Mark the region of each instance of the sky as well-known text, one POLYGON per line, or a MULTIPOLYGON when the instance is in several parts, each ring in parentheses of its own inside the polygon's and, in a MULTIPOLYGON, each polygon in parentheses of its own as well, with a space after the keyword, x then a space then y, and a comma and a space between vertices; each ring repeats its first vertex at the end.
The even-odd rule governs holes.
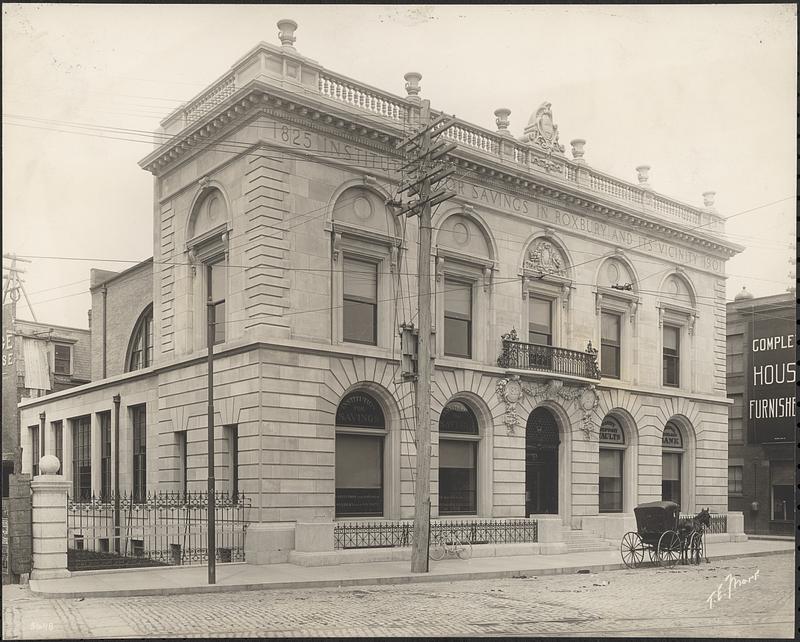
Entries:
MULTIPOLYGON (((530 6, 486 5, 57 5, 3 4, 3 251, 23 256, 81 258, 33 258, 23 275, 38 321, 87 328, 89 268, 121 270, 152 255, 153 177, 137 165, 152 149, 141 133, 153 131, 168 113, 203 90, 260 40, 279 45, 276 22, 287 17, 298 22, 296 49, 328 69, 400 95, 405 95, 403 75, 410 70, 422 73, 422 95, 436 108, 495 131, 494 109, 510 108, 511 132, 520 137, 531 115, 544 100, 550 102, 562 145, 577 137, 585 139, 588 165, 636 184, 636 165, 651 165, 650 183, 657 192, 700 207, 703 191, 716 191, 716 209, 725 218, 728 238, 748 248, 727 263, 729 301, 745 286, 756 296, 783 293, 789 284, 790 257, 794 256, 796 189, 796 5, 540 5, 530 6)), ((31 319, 26 306, 19 307, 18 316, 31 319)))

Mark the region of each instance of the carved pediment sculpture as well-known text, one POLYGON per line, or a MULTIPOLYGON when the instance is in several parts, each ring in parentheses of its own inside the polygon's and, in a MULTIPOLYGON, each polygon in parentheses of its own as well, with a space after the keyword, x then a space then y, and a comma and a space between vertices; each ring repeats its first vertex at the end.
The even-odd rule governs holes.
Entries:
POLYGON ((551 103, 544 101, 531 117, 524 131, 523 141, 528 142, 544 150, 549 153, 556 152, 564 153, 564 146, 559 143, 558 126, 554 123, 551 108, 551 103))
POLYGON ((524 268, 536 271, 542 274, 553 274, 564 276, 564 260, 559 249, 547 240, 540 240, 530 249, 524 263, 524 268))

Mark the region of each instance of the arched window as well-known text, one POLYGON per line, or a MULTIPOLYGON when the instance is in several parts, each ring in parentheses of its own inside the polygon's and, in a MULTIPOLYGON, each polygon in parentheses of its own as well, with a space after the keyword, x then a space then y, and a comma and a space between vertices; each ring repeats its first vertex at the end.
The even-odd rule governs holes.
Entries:
POLYGON ((368 516, 383 516, 384 497, 383 488, 383 458, 386 429, 383 411, 375 399, 363 391, 355 391, 348 394, 340 401, 336 414, 335 463, 335 517, 368 516))
POLYGON ((666 423, 662 436, 662 501, 672 501, 681 505, 681 483, 682 463, 684 448, 682 433, 679 426, 671 420, 666 423))
POLYGON ((624 458, 626 446, 625 436, 621 423, 612 415, 607 415, 601 423, 599 439, 600 444, 599 455, 599 512, 623 512, 623 482, 624 458))
POLYGON ((149 367, 153 361, 153 308, 150 304, 140 316, 134 328, 129 346, 128 357, 126 367, 126 371, 132 371, 143 368, 149 367))
POLYGON ((477 514, 477 463, 479 435, 477 418, 469 406, 459 401, 450 401, 442 411, 439 422, 439 511, 440 515, 457 514, 477 514))

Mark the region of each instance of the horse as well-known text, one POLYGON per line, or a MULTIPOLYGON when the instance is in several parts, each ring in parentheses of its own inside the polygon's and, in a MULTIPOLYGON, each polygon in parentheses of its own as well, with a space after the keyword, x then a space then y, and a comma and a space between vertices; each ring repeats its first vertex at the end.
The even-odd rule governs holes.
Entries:
MULTIPOLYGON (((683 518, 679 520, 678 531, 681 542, 681 560, 683 564, 688 562, 690 540, 694 533, 700 533, 701 538, 712 522, 709 508, 703 508, 698 514, 690 518, 683 518)), ((709 557, 705 555, 706 562, 709 563, 709 557)))

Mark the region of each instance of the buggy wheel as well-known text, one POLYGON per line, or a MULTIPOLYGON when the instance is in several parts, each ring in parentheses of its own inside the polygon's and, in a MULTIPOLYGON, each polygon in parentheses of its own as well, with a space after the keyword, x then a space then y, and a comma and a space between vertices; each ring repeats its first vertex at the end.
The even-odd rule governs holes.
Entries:
POLYGON ((620 553, 623 561, 628 568, 636 568, 642 564, 644 559, 644 545, 637 532, 628 532, 622 538, 620 546, 620 553))
POLYGON ((674 531, 665 531, 659 539, 657 551, 657 561, 659 565, 666 567, 672 567, 678 562, 681 556, 681 551, 682 545, 679 535, 674 531))
POLYGON ((702 533, 698 532, 693 532, 689 541, 689 562, 692 564, 699 564, 703 561, 704 553, 704 539, 702 533))
POLYGON ((438 561, 442 560, 445 556, 446 550, 443 539, 441 538, 436 538, 431 541, 429 545, 429 557, 431 560, 438 561))
POLYGON ((471 541, 467 540, 463 540, 457 544, 457 548, 456 552, 459 559, 466 560, 470 559, 472 556, 472 545, 471 541))

